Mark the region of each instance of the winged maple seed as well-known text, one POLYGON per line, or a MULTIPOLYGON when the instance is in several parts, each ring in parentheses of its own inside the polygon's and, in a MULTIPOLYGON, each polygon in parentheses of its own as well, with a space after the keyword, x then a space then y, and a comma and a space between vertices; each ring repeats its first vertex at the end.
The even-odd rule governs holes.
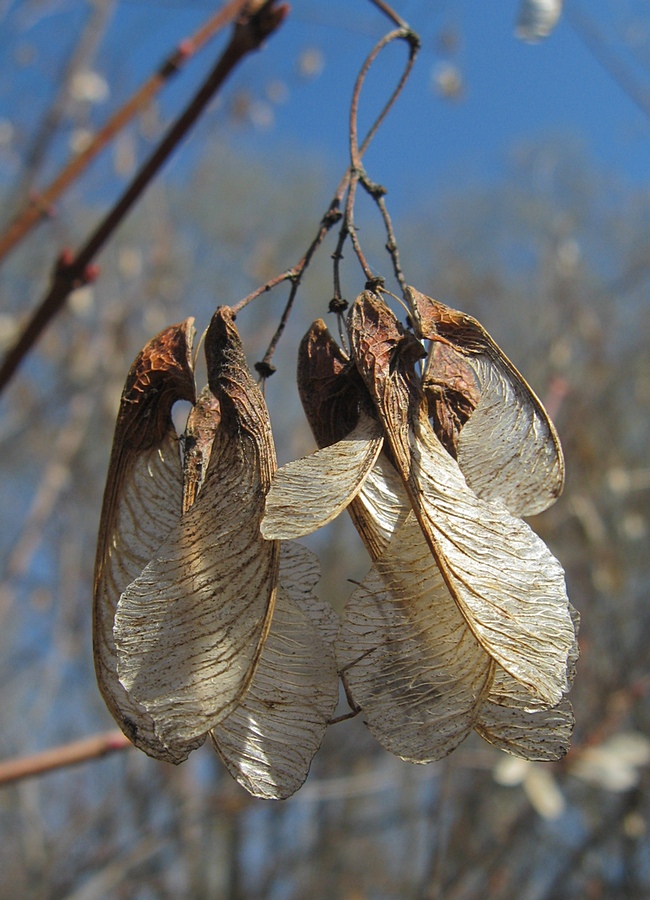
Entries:
POLYGON ((113 634, 115 611, 121 593, 141 571, 177 521, 181 506, 182 480, 178 441, 171 417, 172 406, 178 400, 194 401, 195 388, 190 355, 193 332, 193 318, 165 330, 146 345, 134 362, 128 374, 119 409, 102 508, 94 575, 93 638, 95 667, 100 690, 110 711, 132 742, 142 749, 178 762, 187 757, 192 747, 186 744, 167 747, 156 735, 153 721, 123 688, 117 677, 117 654, 113 634))
MULTIPOLYGON (((138 487, 123 479, 110 490, 132 517, 129 541, 137 548, 150 523, 164 520, 166 526, 141 548, 127 576, 96 595, 96 606, 103 609, 112 649, 107 694, 128 701, 128 722, 115 702, 108 705, 125 732, 148 754, 177 763, 211 734, 214 744, 232 773, 252 794, 280 798, 291 794, 303 783, 337 701, 337 676, 333 650, 333 614, 312 593, 320 572, 312 554, 295 544, 281 549, 278 541, 264 541, 259 530, 265 497, 276 465, 266 404, 249 371, 230 309, 222 307, 215 313, 205 341, 209 383, 190 414, 184 440, 183 472, 174 432, 176 491, 168 494, 152 469, 150 483, 157 489, 153 501, 138 496, 138 487)), ((112 557, 119 563, 128 548, 116 543, 112 557)), ((135 414, 135 427, 145 427, 135 414)))
POLYGON ((458 391, 463 402, 474 407, 457 439, 457 456, 468 484, 485 499, 501 499, 514 515, 530 515, 543 511, 555 501, 562 491, 564 480, 564 459, 557 433, 543 406, 521 375, 479 323, 471 317, 430 298, 409 286, 406 293, 415 327, 420 337, 434 341, 434 347, 444 340, 448 354, 446 365, 441 367, 436 351, 431 353, 423 378, 425 393, 440 383, 439 371, 447 372, 450 366, 460 367, 461 379, 467 381, 473 377, 478 390, 458 391))
MULTIPOLYGON (((373 569, 348 602, 338 641, 338 662, 355 702, 363 708, 369 728, 385 747, 405 758, 422 763, 446 755, 473 729, 501 748, 530 759, 554 759, 565 754, 573 724, 572 709, 563 696, 570 686, 577 654, 574 615, 566 596, 562 569, 537 536, 498 501, 480 498, 468 486, 457 463, 436 438, 414 362, 424 353, 411 334, 405 334, 381 299, 365 291, 352 308, 349 325, 353 360, 349 362, 330 337, 323 323, 316 322, 302 343, 299 358, 299 384, 305 409, 321 451, 278 470, 269 494, 262 530, 267 537, 295 537, 332 518, 346 489, 350 512, 374 561, 373 569)), ((481 404, 477 380, 476 409, 481 404)))

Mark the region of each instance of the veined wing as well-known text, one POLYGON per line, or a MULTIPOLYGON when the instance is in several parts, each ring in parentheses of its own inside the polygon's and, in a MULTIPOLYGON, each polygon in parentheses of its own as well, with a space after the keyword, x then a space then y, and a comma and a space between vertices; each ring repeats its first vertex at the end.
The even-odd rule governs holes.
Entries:
MULTIPOLYGON (((407 297, 416 327, 422 337, 435 341, 443 340, 454 348, 474 373, 480 392, 478 403, 460 432, 457 449, 458 462, 470 487, 486 499, 500 499, 514 515, 531 515, 541 512, 554 502, 562 491, 564 480, 564 459, 557 433, 543 406, 523 377, 477 320, 461 312, 451 309, 411 288, 407 288, 407 297)), ((436 356, 432 353, 423 380, 436 380, 436 356)))
POLYGON ((497 667, 493 684, 486 703, 482 707, 476 727, 477 732, 487 741, 511 754, 530 760, 543 761, 560 759, 567 753, 575 721, 571 705, 565 697, 555 706, 549 709, 529 694, 520 684, 501 668, 497 667))
POLYGON ((156 756, 174 762, 183 761, 193 747, 184 742, 165 742, 155 736, 153 722, 139 704, 126 692, 117 676, 117 654, 113 634, 115 613, 121 593, 142 571, 181 517, 182 481, 179 441, 171 418, 172 405, 179 399, 194 401, 195 391, 191 360, 192 318, 163 331, 145 346, 130 369, 120 404, 102 509, 95 567, 93 608, 93 650, 99 687, 112 715, 135 745, 156 756))
POLYGON ((456 462, 445 450, 431 429, 414 365, 415 354, 411 351, 393 314, 379 297, 366 290, 356 301, 350 313, 350 330, 353 358, 372 396, 398 469, 423 533, 450 592, 476 638, 497 662, 549 706, 557 705, 567 688, 566 660, 574 639, 562 568, 543 543, 523 521, 511 515, 501 503, 480 500, 468 486, 456 462))
POLYGON ((383 440, 381 426, 373 419, 363 413, 355 429, 340 441, 281 467, 275 474, 266 502, 266 509, 261 527, 263 536, 269 539, 291 539, 303 536, 329 523, 344 510, 358 493, 381 451, 383 440))
POLYGON ((312 759, 319 747, 338 700, 338 680, 333 647, 338 622, 333 610, 313 593, 313 576, 318 577, 318 563, 308 550, 292 542, 282 544, 278 592, 271 627, 251 686, 236 709, 211 732, 213 744, 232 775, 253 795, 269 799, 283 799, 294 793, 306 779, 312 759))
POLYGON ((494 675, 494 663, 475 638, 449 592, 414 515, 410 514, 362 583, 353 593, 346 606, 337 643, 337 655, 339 666, 354 700, 362 708, 369 730, 386 749, 407 760, 423 763, 442 758, 453 750, 473 729, 494 675))
POLYGON ((123 593, 117 609, 114 631, 120 681, 154 721, 156 733, 163 741, 181 742, 198 740, 230 713, 250 686, 270 623, 276 591, 279 548, 277 542, 263 540, 259 532, 265 498, 276 463, 265 402, 249 372, 230 309, 218 309, 205 339, 210 389, 221 405, 221 420, 214 439, 207 474, 199 496, 142 573, 123 593))

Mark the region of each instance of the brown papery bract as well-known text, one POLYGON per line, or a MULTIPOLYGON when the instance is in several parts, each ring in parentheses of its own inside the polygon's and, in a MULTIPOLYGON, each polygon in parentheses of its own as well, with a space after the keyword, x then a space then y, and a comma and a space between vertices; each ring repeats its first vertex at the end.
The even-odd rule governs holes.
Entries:
POLYGON ((461 388, 460 401, 461 419, 468 404, 473 406, 456 439, 457 456, 466 479, 471 488, 484 499, 499 499, 515 515, 531 515, 541 512, 553 503, 561 493, 564 481, 564 458, 557 433, 541 402, 518 371, 478 321, 466 314, 452 309, 408 286, 406 294, 415 328, 419 335, 445 347, 445 354, 431 352, 423 377, 425 392, 440 383, 448 383, 450 369, 460 369, 462 379, 453 386, 461 388), (466 391, 463 383, 473 376, 477 389, 466 391))
POLYGON ((124 689, 117 676, 117 654, 113 634, 115 614, 121 593, 142 571, 179 519, 182 501, 182 476, 178 437, 171 418, 172 405, 178 400, 195 401, 195 388, 191 360, 193 320, 189 319, 163 331, 145 346, 130 368, 120 403, 102 508, 95 567, 93 609, 93 648, 98 685, 109 709, 124 732, 135 745, 162 758, 177 762, 185 758, 193 747, 185 742, 167 742, 156 736, 152 718, 124 689))

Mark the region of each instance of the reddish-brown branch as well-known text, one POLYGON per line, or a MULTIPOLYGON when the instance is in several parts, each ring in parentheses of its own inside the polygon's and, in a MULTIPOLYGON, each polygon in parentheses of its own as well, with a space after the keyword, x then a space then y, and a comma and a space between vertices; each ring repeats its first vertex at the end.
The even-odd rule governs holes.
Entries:
POLYGON ((0 785, 4 785, 64 767, 77 764, 102 757, 112 753, 124 750, 133 746, 129 740, 117 729, 44 751, 40 753, 0 762, 0 785))
POLYGON ((171 79, 193 55, 205 45, 218 31, 237 17, 249 0, 231 0, 209 18, 192 37, 181 42, 160 67, 108 121, 96 134, 88 146, 68 163, 48 186, 31 197, 29 204, 19 211, 4 233, 0 237, 0 261, 4 258, 29 231, 49 213, 57 199, 80 175, 121 129, 149 104, 165 83, 171 79))
POLYGON ((258 10, 252 13, 244 12, 219 60, 185 110, 164 136, 155 150, 141 168, 116 204, 73 258, 62 256, 56 265, 50 289, 7 354, 0 370, 0 392, 6 387, 21 362, 53 318, 60 310, 73 289, 91 280, 96 275, 90 264, 154 177, 195 123, 236 65, 249 53, 258 48, 264 39, 276 30, 285 19, 289 9, 287 4, 275 5, 275 0, 269 0, 261 6, 249 0, 248 8, 258 10))

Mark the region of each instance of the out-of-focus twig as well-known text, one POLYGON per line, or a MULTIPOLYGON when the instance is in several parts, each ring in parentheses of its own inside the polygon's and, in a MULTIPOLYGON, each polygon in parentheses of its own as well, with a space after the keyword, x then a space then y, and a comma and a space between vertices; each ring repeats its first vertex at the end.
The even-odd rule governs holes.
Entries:
POLYGON ((255 8, 254 13, 244 10, 233 31, 231 39, 208 76, 184 111, 163 137, 158 146, 141 168, 118 201, 75 256, 70 252, 62 254, 55 268, 49 290, 8 352, 0 369, 0 392, 6 387, 19 365, 50 322, 61 309, 72 290, 92 280, 97 275, 91 263, 154 177, 195 123, 235 67, 281 25, 289 11, 288 5, 270 0, 261 6, 250 0, 247 8, 255 8))
POLYGON ((614 81, 645 115, 650 119, 650 91, 635 78, 629 68, 625 66, 619 58, 610 48, 604 35, 594 22, 574 1, 566 6, 564 13, 567 20, 573 28, 597 61, 607 72, 614 81))
POLYGON ((195 53, 199 50, 222 28, 240 13, 249 0, 231 0, 210 17, 192 37, 182 41, 157 70, 105 124, 94 136, 86 148, 69 161, 49 185, 41 191, 32 195, 28 204, 19 211, 4 233, 0 237, 0 261, 4 258, 35 225, 46 216, 58 198, 80 175, 121 129, 150 103, 166 82, 170 80, 195 53))
POLYGON ((81 763, 132 747, 131 742, 117 729, 31 755, 0 762, 0 786, 64 767, 81 763))
POLYGON ((31 189, 61 122, 68 112, 70 101, 71 85, 78 74, 90 67, 115 5, 115 0, 95 0, 88 4, 90 11, 88 19, 74 47, 68 53, 53 101, 44 114, 28 149, 22 177, 14 195, 20 204, 31 189))

